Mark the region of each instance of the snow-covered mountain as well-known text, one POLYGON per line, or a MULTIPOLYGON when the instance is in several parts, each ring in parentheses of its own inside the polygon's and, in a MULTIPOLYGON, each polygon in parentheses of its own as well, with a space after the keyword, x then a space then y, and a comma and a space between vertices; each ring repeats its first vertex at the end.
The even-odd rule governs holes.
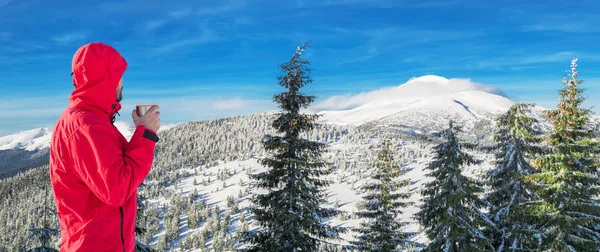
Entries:
POLYGON ((496 88, 463 80, 448 79, 438 76, 430 75, 411 79, 407 82, 397 87, 384 89, 349 97, 334 97, 321 103, 322 106, 332 105, 336 100, 347 105, 359 105, 359 106, 338 110, 322 110, 318 112, 322 115, 321 122, 343 125, 359 125, 376 121, 401 123, 406 127, 424 130, 446 126, 449 119, 461 122, 467 127, 482 119, 492 119, 496 115, 506 111, 514 102, 506 97, 496 88))
MULTIPOLYGON (((463 79, 450 79, 433 75, 427 75, 420 77, 412 78, 402 85, 349 96, 334 96, 315 105, 313 109, 305 110, 322 115, 319 122, 329 124, 359 126, 367 124, 374 126, 395 128, 410 133, 425 134, 446 128, 450 119, 468 130, 472 129, 477 125, 491 128, 496 116, 507 111, 515 102, 507 97, 504 93, 494 86, 486 85, 463 79)), ((541 129, 547 130, 551 129, 551 124, 544 118, 543 113, 547 108, 536 105, 532 110, 531 116, 539 120, 541 129)), ((600 124, 600 116, 592 114, 591 119, 594 125, 600 124)))
MULTIPOLYGON (((0 178, 8 177, 31 168, 40 166, 48 163, 49 159, 49 148, 52 134, 52 130, 48 128, 39 128, 25 131, 1 137, 0 138, 0 178)), ((128 122, 118 121, 114 124, 121 133, 129 140, 135 129, 132 123, 128 122)), ((167 130, 178 124, 163 125, 159 131, 160 132, 167 130)))
POLYGON ((436 128, 447 125, 447 121, 451 119, 460 122, 464 125, 465 123, 470 124, 482 119, 491 119, 496 115, 506 111, 514 102, 508 98, 480 91, 465 91, 461 92, 427 97, 390 101, 375 101, 350 110, 334 111, 323 111, 323 122, 342 124, 361 125, 368 122, 379 121, 393 121, 401 123, 407 127, 416 128, 436 128))
MULTIPOLYGON (((52 130, 48 128, 39 128, 35 129, 29 130, 1 137, 0 138, 0 150, 19 149, 30 151, 44 149, 49 147, 51 138, 52 130)), ((129 141, 135 129, 133 122, 117 121, 113 124, 129 141)), ((159 132, 169 129, 177 125, 176 123, 162 126, 159 132)))
POLYGON ((50 142, 51 131, 47 128, 39 128, 30 130, 29 130, 6 136, 0 137, 0 150, 17 149, 24 149, 30 151, 47 148, 49 146, 50 142))
MULTIPOLYGON (((349 125, 358 126, 371 123, 386 127, 399 127, 411 132, 424 133, 431 131, 437 131, 447 126, 450 119, 469 129, 482 120, 491 121, 497 115, 506 111, 515 102, 506 97, 503 92, 493 86, 473 82, 467 79, 449 79, 434 75, 427 75, 419 77, 412 78, 405 83, 395 87, 381 89, 350 96, 335 96, 319 103, 306 111, 321 114, 320 122, 335 125, 349 125)), ((40 128, 26 131, 7 136, 0 137, 0 150, 13 149, 24 149, 28 150, 43 149, 49 146, 51 131, 47 128, 40 128)), ((114 124, 128 140, 133 133, 134 128, 131 122, 118 121, 114 124)), ((539 118, 544 108, 536 107, 533 114, 539 118)), ((159 131, 164 131, 178 124, 163 125, 159 131)), ((600 123, 600 117, 594 116, 594 120, 600 123)))

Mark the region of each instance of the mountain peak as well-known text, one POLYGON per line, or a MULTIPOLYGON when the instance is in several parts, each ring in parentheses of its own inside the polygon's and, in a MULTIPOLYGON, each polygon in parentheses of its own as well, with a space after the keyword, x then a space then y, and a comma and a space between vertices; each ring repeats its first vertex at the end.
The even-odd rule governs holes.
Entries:
POLYGON ((433 75, 423 75, 425 76, 417 77, 413 77, 408 80, 404 85, 408 85, 410 83, 435 83, 441 85, 447 85, 449 81, 450 80, 446 78, 441 76, 433 75))
POLYGON ((482 119, 489 119, 498 113, 506 111, 513 103, 496 87, 475 82, 470 79, 447 78, 435 75, 427 75, 413 78, 398 86, 387 87, 354 95, 334 96, 315 105, 315 110, 323 114, 322 121, 337 124, 353 124, 358 125, 368 122, 380 120, 391 116, 405 122, 417 120, 412 124, 421 124, 417 118, 431 115, 431 121, 423 120, 434 124, 448 116, 476 121, 482 119))
POLYGON ((438 95, 444 95, 468 91, 481 91, 505 97, 507 96, 499 89, 494 86, 475 82, 470 79, 462 79, 456 78, 448 79, 444 77, 435 75, 426 75, 419 77, 414 77, 410 79, 405 83, 397 87, 398 93, 405 97, 422 97, 438 95))
POLYGON ((503 92, 494 86, 474 82, 470 79, 463 79, 455 78, 449 79, 441 76, 433 75, 427 75, 423 76, 411 78, 406 82, 398 86, 385 87, 368 92, 364 92, 353 95, 343 95, 333 96, 312 106, 311 111, 318 111, 345 110, 356 108, 371 103, 381 103, 416 100, 417 99, 429 98, 441 95, 450 95, 465 92, 470 92, 479 91, 499 96, 506 97, 503 92))
POLYGON ((43 149, 49 147, 51 131, 47 128, 39 128, 35 129, 24 131, 14 134, 6 136, 0 137, 0 150, 4 150, 17 148, 32 151, 38 149, 43 149))
MULTIPOLYGON (((24 131, 9 135, 0 137, 0 150, 21 149, 31 151, 48 148, 50 145, 52 129, 46 128, 38 128, 24 131)), ((135 126, 133 123, 124 121, 117 121, 113 124, 121 133, 125 138, 129 140, 135 131, 135 126)), ((169 124, 161 126, 159 132, 167 130, 180 124, 176 124, 169 124)))

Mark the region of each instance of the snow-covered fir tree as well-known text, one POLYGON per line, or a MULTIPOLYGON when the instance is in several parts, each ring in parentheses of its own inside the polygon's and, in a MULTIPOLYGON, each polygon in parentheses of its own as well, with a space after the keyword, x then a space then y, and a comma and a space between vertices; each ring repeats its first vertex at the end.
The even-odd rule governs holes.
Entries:
POLYGON ((383 143, 375 165, 376 170, 372 178, 374 181, 365 185, 364 189, 368 191, 367 195, 363 197, 364 201, 364 210, 355 214, 370 221, 361 223, 361 227, 355 230, 362 235, 356 236, 357 240, 352 242, 360 251, 369 251, 373 250, 382 252, 395 251, 402 249, 407 249, 411 243, 410 239, 416 233, 403 231, 408 224, 407 222, 401 222, 398 218, 402 213, 402 209, 407 207, 413 203, 399 200, 407 199, 412 195, 404 189, 410 185, 410 179, 405 178, 400 180, 397 179, 406 174, 406 170, 401 168, 394 159, 394 153, 391 147, 391 142, 386 140, 383 143))
POLYGON ((526 178, 539 200, 530 202, 525 207, 529 222, 539 228, 539 232, 535 234, 530 239, 540 240, 540 249, 546 251, 600 251, 600 202, 598 198, 600 191, 600 181, 598 174, 600 151, 598 140, 593 138, 593 133, 589 123, 591 111, 581 107, 584 100, 580 86, 582 81, 578 79, 577 60, 573 58, 568 76, 563 77, 564 86, 560 91, 560 100, 557 109, 548 111, 545 116, 553 122, 553 130, 546 138, 551 147, 551 152, 535 160, 535 168, 539 171, 526 178))
POLYGON ((519 210, 521 204, 535 199, 525 183, 524 177, 535 172, 530 163, 536 154, 541 153, 539 131, 533 127, 538 122, 528 115, 534 104, 516 103, 510 107, 507 112, 499 115, 496 120, 494 139, 496 143, 493 149, 495 153, 494 168, 488 172, 488 183, 492 190, 487 194, 486 199, 490 206, 489 216, 496 225, 495 229, 491 230, 490 236, 497 251, 521 251, 536 248, 526 234, 530 233, 531 229, 524 221, 519 210))
POLYGON ((462 170, 465 166, 480 163, 474 157, 462 150, 475 148, 473 144, 460 142, 455 133, 462 131, 460 127, 454 126, 450 121, 450 127, 441 133, 445 141, 434 147, 434 155, 433 159, 426 168, 431 171, 426 175, 434 178, 431 182, 426 183, 422 192, 424 202, 416 217, 431 242, 424 251, 448 251, 452 252, 465 251, 489 251, 493 249, 490 241, 481 230, 495 226, 480 209, 485 205, 478 196, 483 190, 481 185, 476 181, 462 174, 462 170))
POLYGON ((329 164, 322 159, 321 155, 325 150, 326 144, 305 139, 300 135, 309 132, 315 127, 315 121, 319 115, 300 113, 301 108, 306 108, 315 100, 315 96, 309 96, 300 92, 300 88, 312 82, 310 75, 309 62, 301 57, 308 43, 299 47, 288 63, 281 64, 280 68, 286 74, 279 77, 279 84, 288 90, 274 96, 274 100, 279 106, 283 110, 272 123, 272 127, 281 135, 266 135, 263 145, 269 156, 261 160, 261 164, 268 167, 267 171, 252 176, 253 184, 258 188, 267 190, 265 194, 259 193, 255 194, 252 200, 255 205, 252 209, 256 222, 260 228, 257 232, 248 234, 246 241, 249 251, 316 251, 321 245, 326 244, 332 239, 336 239, 343 230, 338 227, 331 226, 325 222, 340 213, 338 210, 321 206, 327 203, 326 187, 331 183, 323 177, 330 174, 329 164))
POLYGON ((29 239, 34 238, 38 240, 40 246, 38 246, 27 251, 34 252, 59 252, 51 243, 52 237, 59 235, 59 230, 51 226, 52 222, 49 220, 52 218, 56 218, 56 212, 47 205, 50 204, 48 197, 49 191, 48 186, 45 182, 44 185, 44 198, 43 205, 37 208, 37 214, 42 220, 41 226, 37 227, 32 226, 30 229, 30 234, 29 239))
MULTIPOLYGON (((146 198, 144 194, 138 194, 137 202, 138 208, 137 207, 136 225, 135 229, 136 239, 136 244, 135 251, 142 252, 151 252, 155 250, 152 248, 142 240, 146 235, 148 231, 147 224, 149 221, 149 216, 147 216, 145 212, 147 209, 147 202, 146 198)), ((140 187, 144 187, 143 183, 140 187)))

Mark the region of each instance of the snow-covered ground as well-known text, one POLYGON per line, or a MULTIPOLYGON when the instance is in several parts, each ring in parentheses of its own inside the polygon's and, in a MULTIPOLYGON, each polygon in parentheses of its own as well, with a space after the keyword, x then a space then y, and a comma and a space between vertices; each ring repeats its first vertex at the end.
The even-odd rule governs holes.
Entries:
MULTIPOLYGON (((218 205, 220 209, 227 209, 226 200, 228 196, 233 196, 238 204, 239 209, 244 209, 250 206, 250 194, 246 194, 247 187, 251 184, 248 174, 263 171, 267 169, 260 164, 257 159, 253 158, 248 160, 228 162, 221 162, 217 165, 212 167, 204 167, 182 168, 181 172, 186 172, 190 175, 166 188, 187 197, 195 191, 204 198, 211 207, 218 205), (223 171, 227 171, 232 175, 223 180, 219 180, 217 175, 223 171), (202 185, 203 180, 210 181, 206 186, 202 185), (240 193, 244 194, 242 198, 237 197, 240 193), (194 170, 198 170, 194 177, 194 170), (197 184, 193 185, 195 179, 197 184)), ((351 228, 360 226, 361 220, 353 216, 358 210, 357 205, 362 199, 363 193, 360 188, 370 181, 370 175, 373 171, 372 166, 365 164, 357 169, 341 169, 337 165, 333 167, 333 173, 327 178, 334 183, 328 188, 329 200, 328 206, 336 207, 345 213, 329 221, 333 225, 339 225, 348 228, 348 232, 341 234, 341 239, 338 243, 348 245, 357 233, 353 232, 351 228)), ((407 163, 402 164, 403 168, 409 170, 405 177, 410 179, 412 183, 406 190, 411 190, 412 196, 407 200, 415 204, 405 209, 403 214, 399 216, 401 220, 409 223, 405 230, 419 233, 413 240, 422 243, 426 243, 427 239, 420 229, 413 215, 418 211, 421 198, 420 192, 424 184, 431 180, 426 174, 425 168, 431 156, 427 155, 421 158, 417 158, 407 163)), ((184 220, 181 224, 182 230, 179 239, 171 244, 172 248, 178 248, 181 243, 185 241, 187 236, 206 228, 206 224, 196 229, 187 229, 187 224, 184 220)), ((230 234, 237 232, 241 225, 239 218, 241 212, 231 217, 233 221, 230 234)), ((478 172, 491 168, 487 163, 482 167, 471 167, 464 172, 468 175, 473 176, 478 172)), ((421 147, 406 141, 399 151, 405 151, 415 150, 421 147)), ((150 199, 150 203, 160 205, 169 204, 169 200, 162 198, 150 199)), ((332 144, 330 150, 346 150, 351 151, 349 147, 342 144, 332 144)), ((486 159, 490 157, 478 153, 477 158, 486 159)), ((248 228, 252 229, 256 227, 250 219, 248 228)), ((157 238, 164 234, 164 228, 154 237, 157 238)), ((154 239, 153 245, 157 245, 158 239, 154 239)), ((207 242, 207 248, 211 248, 211 242, 207 242)), ((255 190, 249 189, 250 193, 255 190)))
MULTIPOLYGON (((215 167, 206 168, 198 167, 198 173, 193 177, 194 169, 181 169, 191 175, 166 188, 188 197, 195 190, 206 199, 209 206, 218 205, 220 209, 227 209, 225 199, 229 196, 234 196, 240 209, 244 209, 250 206, 250 196, 244 193, 250 182, 248 175, 249 169, 253 173, 266 170, 263 166, 259 164, 257 159, 221 163, 215 167), (233 174, 222 181, 217 179, 217 174, 225 169, 233 174), (206 186, 202 186, 202 181, 210 178, 210 182, 206 186), (242 199, 237 198, 241 190, 244 195, 242 199), (196 178, 197 185, 193 185, 196 178)), ((369 181, 358 176, 353 176, 351 170, 342 171, 338 169, 333 172, 328 179, 334 182, 328 189, 329 193, 329 206, 335 207, 337 201, 338 209, 346 212, 341 216, 349 216, 348 219, 341 220, 340 216, 330 221, 331 225, 340 225, 349 228, 349 232, 341 234, 340 244, 349 244, 356 234, 350 228, 359 226, 361 219, 352 218, 353 213, 359 210, 355 207, 362 199, 362 194, 357 192, 361 186, 369 181)), ((405 229, 409 231, 418 232, 419 228, 412 216, 418 211, 418 204, 421 197, 418 193, 424 184, 430 180, 423 170, 428 159, 421 159, 404 167, 411 170, 406 175, 413 183, 409 188, 413 193, 412 197, 408 200, 417 203, 413 206, 408 208, 400 218, 404 221, 412 223, 405 229)), ((203 226, 196 229, 188 229, 180 234, 179 242, 172 243, 172 247, 178 247, 180 242, 184 241, 188 234, 196 232, 207 227, 203 226)), ((161 205, 168 204, 168 200, 160 198, 151 200, 148 202, 161 205)), ((231 224, 232 230, 236 230, 242 225, 238 220, 231 224)), ((426 238, 420 233, 414 240, 420 242, 426 242, 426 238)), ((360 172, 365 176, 372 172, 371 168, 366 168, 360 172)), ((334 148, 344 148, 343 146, 333 145, 334 148)), ((250 229, 255 228, 251 220, 250 229)), ((240 214, 232 216, 235 220, 240 214)), ((156 237, 165 233, 160 232, 156 237)), ((186 226, 185 221, 182 226, 186 226)))

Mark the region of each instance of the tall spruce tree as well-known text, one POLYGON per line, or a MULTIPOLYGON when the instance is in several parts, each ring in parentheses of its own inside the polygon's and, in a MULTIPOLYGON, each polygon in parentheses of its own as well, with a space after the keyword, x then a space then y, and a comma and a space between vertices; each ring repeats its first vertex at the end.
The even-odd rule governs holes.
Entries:
POLYGON ((495 152, 494 168, 488 172, 488 183, 492 190, 487 194, 486 199, 490 206, 489 213, 490 217, 497 227, 491 232, 493 243, 497 251, 521 251, 535 248, 527 235, 532 229, 525 223, 519 211, 520 205, 526 202, 532 201, 534 197, 528 188, 524 180, 525 176, 533 174, 534 170, 530 163, 536 154, 541 153, 539 131, 533 127, 538 121, 528 115, 534 104, 516 103, 510 107, 508 111, 497 117, 494 138, 496 145, 492 148, 495 152))
POLYGON ((261 160, 261 164, 270 168, 265 172, 252 175, 253 185, 260 189, 267 189, 265 194, 257 193, 252 200, 254 204, 252 211, 260 228, 257 232, 247 234, 245 241, 250 251, 315 251, 330 240, 336 238, 343 229, 331 226, 326 223, 328 219, 339 214, 338 210, 327 208, 320 206, 327 202, 325 189, 331 182, 322 177, 330 174, 329 164, 320 157, 326 148, 326 144, 305 139, 301 135, 315 128, 315 121, 318 115, 300 113, 300 108, 307 108, 314 100, 316 96, 309 96, 300 92, 300 88, 312 82, 310 75, 309 62, 300 57, 309 42, 299 47, 289 62, 283 64, 279 67, 286 74, 279 77, 279 84, 288 90, 274 96, 274 100, 279 106, 283 110, 272 123, 272 127, 282 136, 267 135, 263 141, 263 145, 269 156, 261 160))
POLYGON ((531 202, 525 205, 525 211, 528 215, 528 221, 541 230, 530 239, 540 240, 540 250, 565 251, 600 251, 600 202, 597 197, 600 192, 600 181, 598 174, 600 152, 598 146, 598 140, 593 138, 593 133, 589 124, 591 111, 580 107, 583 102, 582 89, 578 86, 583 82, 578 79, 577 64, 577 58, 571 62, 571 68, 568 75, 563 78, 563 87, 560 91, 560 101, 556 110, 551 110, 546 113, 547 118, 553 122, 553 130, 546 138, 551 147, 550 153, 535 160, 535 167, 538 172, 527 176, 526 180, 539 200, 531 202))
POLYGON ((433 148, 435 152, 433 159, 426 168, 432 171, 426 176, 433 177, 432 181, 425 184, 422 194, 425 198, 421 210, 416 214, 416 218, 424 229, 427 236, 431 242, 424 251, 448 251, 452 252, 465 251, 484 251, 493 250, 491 243, 481 230, 495 226, 479 209, 483 207, 484 203, 477 195, 483 191, 482 186, 472 179, 462 174, 461 170, 466 165, 476 164, 481 162, 462 150, 475 148, 474 144, 460 142, 454 133, 462 131, 460 127, 455 127, 451 121, 450 126, 441 133, 445 141, 433 148))
POLYGON ((409 202, 400 202, 399 199, 407 199, 412 195, 408 192, 398 192, 402 189, 410 185, 410 179, 397 180, 406 174, 406 170, 400 168, 394 160, 390 140, 383 141, 381 150, 378 153, 378 158, 375 164, 376 172, 372 177, 374 181, 368 184, 363 188, 368 191, 367 195, 363 197, 364 201, 364 209, 356 214, 360 217, 368 219, 371 221, 361 223, 361 227, 355 230, 363 235, 357 236, 357 240, 352 242, 359 250, 366 251, 370 251, 374 250, 383 252, 405 250, 413 243, 409 239, 416 234, 413 232, 406 232, 402 230, 409 223, 399 221, 398 216, 402 213, 401 209, 413 204, 409 202))

